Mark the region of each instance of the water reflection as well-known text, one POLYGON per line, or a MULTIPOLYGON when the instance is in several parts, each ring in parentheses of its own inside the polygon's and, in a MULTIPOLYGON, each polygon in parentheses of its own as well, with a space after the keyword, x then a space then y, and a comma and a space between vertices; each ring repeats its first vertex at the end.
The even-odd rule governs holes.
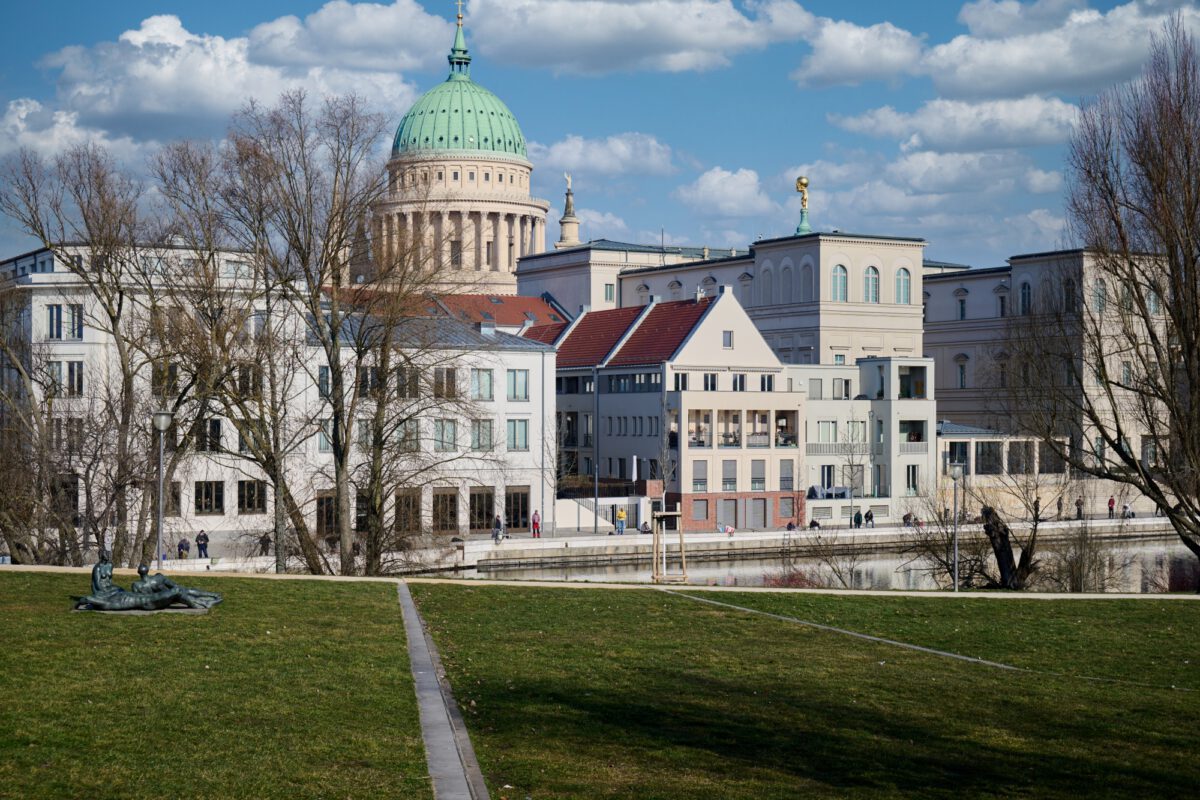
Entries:
MULTIPOLYGON (((843 587, 876 590, 930 590, 945 588, 925 563, 906 554, 888 551, 861 555, 852 563, 833 564, 799 554, 795 557, 728 561, 689 561, 689 584, 698 585, 745 586, 843 587)), ((1175 537, 1158 540, 1101 543, 1082 567, 1056 547, 1041 547, 1039 558, 1043 565, 1031 590, 1060 591, 1082 584, 1086 590, 1131 593, 1195 591, 1200 587, 1200 563, 1175 537), (1084 571, 1084 577, 1072 576, 1072 569, 1084 571)), ((476 578, 610 582, 650 582, 649 564, 621 564, 617 565, 465 571, 463 577, 476 578)), ((672 560, 670 570, 678 570, 678 564, 672 560)))

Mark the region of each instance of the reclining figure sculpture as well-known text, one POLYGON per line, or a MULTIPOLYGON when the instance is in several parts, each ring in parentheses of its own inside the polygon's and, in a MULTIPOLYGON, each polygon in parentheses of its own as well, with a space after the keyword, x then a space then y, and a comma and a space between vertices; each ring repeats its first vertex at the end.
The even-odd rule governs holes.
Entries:
POLYGON ((113 568, 110 552, 102 550, 99 555, 99 561, 92 569, 91 595, 74 597, 76 609, 103 611, 160 610, 176 605, 181 605, 195 609, 207 609, 221 602, 223 598, 218 594, 180 586, 160 573, 150 576, 148 566, 142 563, 138 569, 140 579, 131 585, 131 590, 127 591, 112 583, 113 568))

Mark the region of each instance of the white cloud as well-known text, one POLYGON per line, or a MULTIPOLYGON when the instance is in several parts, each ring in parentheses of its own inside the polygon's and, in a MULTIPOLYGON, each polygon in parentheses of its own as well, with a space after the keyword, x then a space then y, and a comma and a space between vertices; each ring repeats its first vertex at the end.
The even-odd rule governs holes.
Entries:
POLYGON ((877 171, 879 158, 875 154, 858 151, 849 155, 844 161, 838 162, 820 159, 787 168, 778 175, 775 182, 786 191, 795 191, 795 180, 800 176, 807 176, 810 181, 810 192, 817 192, 837 188, 841 188, 868 180, 877 171))
POLYGON ((581 239, 588 240, 603 238, 614 238, 619 239, 628 235, 629 227, 621 217, 609 212, 581 208, 576 210, 576 215, 580 220, 581 239))
POLYGON ((754 16, 747 16, 728 0, 472 0, 468 17, 471 34, 482 52, 500 60, 532 66, 548 66, 562 71, 593 74, 643 70, 674 72, 711 69, 729 64, 733 55, 778 41, 794 39, 814 26, 816 18, 793 0, 766 0, 745 4, 754 16))
POLYGON ((919 71, 922 52, 922 43, 920 38, 887 22, 864 27, 848 22, 822 19, 816 27, 816 33, 806 37, 813 51, 790 76, 803 86, 856 85, 867 80, 878 79, 894 82, 899 78, 919 71))
POLYGON ((877 137, 891 137, 901 139, 906 150, 927 148, 942 151, 978 150, 987 148, 1058 144, 1065 142, 1069 137, 1076 114, 1076 107, 1056 98, 1030 96, 1018 99, 975 102, 940 99, 930 100, 913 113, 904 113, 887 106, 852 117, 830 115, 830 122, 846 130, 877 137))
POLYGON ((117 160, 127 163, 141 162, 151 145, 136 142, 128 137, 112 137, 104 131, 80 126, 76 113, 46 109, 40 102, 26 97, 9 102, 0 122, 0 157, 24 148, 46 157, 51 157, 75 145, 94 143, 104 146, 117 160))
POLYGON ((1022 3, 1015 0, 975 0, 964 5, 960 11, 958 18, 968 29, 973 36, 981 38, 998 38, 1035 32, 1060 25, 1072 12, 1086 7, 1086 0, 1038 0, 1032 3, 1022 3))
MULTIPOLYGON (((1024 179, 1030 171, 1028 156, 1012 151, 981 153, 940 153, 928 151, 906 153, 888 166, 885 173, 889 179, 916 192, 937 193, 969 192, 973 193, 1011 189, 1018 179, 1024 179)), ((1046 177, 1052 173, 1039 173, 1046 177)))
POLYGON ((372 70, 406 70, 435 67, 445 63, 445 57, 453 38, 453 24, 441 17, 428 13, 416 0, 396 0, 388 5, 377 3, 351 3, 344 0, 332 0, 302 20, 290 14, 259 25, 250 31, 248 38, 248 58, 260 64, 326 66, 372 70))
POLYGON ((1055 192, 1061 188, 1063 181, 1062 173, 1055 171, 1045 171, 1035 168, 1031 168, 1026 173, 1023 180, 1024 188, 1031 193, 1040 194, 1055 192))
POLYGON ((574 134, 548 146, 529 142, 530 158, 541 167, 611 175, 618 174, 670 174, 673 170, 671 148, 650 135, 636 132, 627 132, 600 139, 588 139, 574 134))
POLYGON ((80 121, 139 139, 208 136, 221 134, 230 115, 252 97, 270 104, 286 89, 305 88, 315 96, 356 92, 382 112, 400 112, 415 100, 416 89, 391 72, 373 72, 322 66, 291 68, 255 63, 249 57, 247 39, 190 33, 173 14, 146 18, 138 29, 125 32, 116 42, 105 42, 89 47, 67 47, 46 58, 44 64, 59 69, 58 95, 61 108, 77 114, 80 121))
POLYGON ((678 187, 673 195, 696 212, 703 215, 728 218, 747 217, 774 213, 778 209, 763 190, 757 172, 745 168, 730 172, 720 167, 713 167, 701 175, 693 183, 678 187))
MULTIPOLYGON (((1088 93, 1135 76, 1145 59, 1152 34, 1160 31, 1168 10, 1161 5, 1131 2, 1104 13, 1087 8, 1071 10, 1066 3, 1041 3, 1014 9, 1004 2, 968 5, 963 11, 976 36, 961 36, 930 49, 922 62, 940 94, 959 97, 1009 97, 1046 92, 1088 93), (1060 22, 1048 28, 1047 22, 1060 22)), ((1194 29, 1200 24, 1200 11, 1189 5, 1180 9, 1188 26, 1194 29)))

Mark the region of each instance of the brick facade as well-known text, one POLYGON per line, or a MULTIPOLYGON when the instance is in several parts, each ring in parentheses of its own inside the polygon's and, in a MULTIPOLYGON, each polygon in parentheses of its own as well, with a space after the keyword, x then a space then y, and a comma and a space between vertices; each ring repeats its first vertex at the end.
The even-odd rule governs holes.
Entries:
POLYGON ((678 503, 682 514, 682 523, 684 531, 699 532, 712 532, 716 527, 722 501, 736 501, 736 519, 729 522, 736 529, 751 528, 749 524, 753 500, 766 500, 765 525, 760 526, 768 530, 784 529, 789 521, 793 521, 798 528, 803 526, 805 517, 805 498, 803 493, 777 491, 772 492, 721 492, 709 493, 669 494, 667 498, 668 507, 678 503), (790 498, 793 503, 793 515, 788 517, 781 517, 778 512, 781 498, 790 498), (702 519, 695 519, 695 501, 706 501, 708 514, 702 519))

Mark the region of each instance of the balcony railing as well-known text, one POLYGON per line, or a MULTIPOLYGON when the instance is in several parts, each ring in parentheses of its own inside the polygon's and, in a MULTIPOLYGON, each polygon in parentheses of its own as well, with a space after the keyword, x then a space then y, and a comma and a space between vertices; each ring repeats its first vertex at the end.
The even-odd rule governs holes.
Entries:
POLYGON ((819 443, 809 442, 806 445, 806 454, 810 456, 866 456, 870 445, 863 442, 848 442, 819 443))
POLYGON ((765 448, 770 446, 770 434, 766 433, 751 433, 747 435, 747 447, 752 448, 765 448))
POLYGON ((740 448, 742 445, 742 438, 739 430, 738 432, 721 433, 718 439, 718 447, 727 448, 740 448))
POLYGON ((907 455, 924 454, 928 452, 928 447, 929 443, 924 441, 918 442, 901 442, 899 445, 899 453, 902 455, 907 455))
POLYGON ((576 436, 572 435, 568 435, 563 438, 561 445, 567 447, 574 447, 578 446, 578 440, 576 436))
POLYGON ((688 443, 689 447, 696 448, 708 448, 712 446, 711 440, 706 437, 689 436, 688 443))
POLYGON ((582 439, 582 447, 593 447, 593 439, 592 434, 583 434, 582 439))
POLYGON ((793 491, 794 483, 793 478, 780 478, 779 491, 786 492, 793 491))
POLYGON ((765 478, 751 478, 751 491, 765 491, 765 478))
POLYGON ((735 492, 737 489, 737 484, 736 480, 723 479, 722 484, 722 492, 735 492))
POLYGON ((798 443, 796 434, 788 432, 781 432, 776 434, 776 447, 797 447, 798 443))
POLYGON ((692 491, 698 493, 706 493, 708 490, 707 480, 694 479, 692 483, 692 491))

